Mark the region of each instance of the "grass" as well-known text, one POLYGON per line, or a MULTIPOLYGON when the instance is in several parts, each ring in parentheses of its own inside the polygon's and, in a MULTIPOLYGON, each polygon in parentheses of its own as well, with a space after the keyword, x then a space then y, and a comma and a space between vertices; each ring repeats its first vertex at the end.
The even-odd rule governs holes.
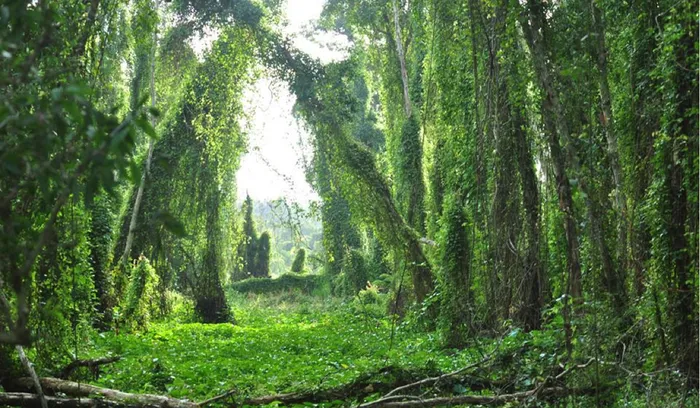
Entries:
POLYGON ((207 325, 196 323, 155 323, 146 333, 125 334, 103 333, 94 338, 89 346, 91 355, 100 356, 111 354, 123 355, 123 360, 106 368, 96 384, 129 392, 159 393, 199 401, 235 387, 250 396, 334 386, 351 381, 361 374, 390 365, 405 368, 422 368, 428 366, 447 370, 478 357, 469 351, 449 356, 441 353, 436 337, 422 333, 412 333, 399 327, 391 344, 392 321, 352 305, 337 300, 298 296, 287 293, 274 296, 247 295, 238 297, 232 302, 238 325, 227 324, 207 325))
MULTIPOLYGON (((116 335, 110 332, 93 335, 85 345, 83 358, 119 354, 123 360, 105 367, 94 384, 129 392, 162 394, 194 401, 201 401, 234 388, 238 397, 255 396, 332 387, 348 383, 362 375, 388 366, 431 373, 452 371, 478 361, 495 347, 495 340, 482 339, 484 345, 463 350, 445 350, 436 335, 407 324, 396 325, 392 342, 392 322, 384 316, 384 306, 377 304, 362 305, 355 301, 344 302, 338 299, 316 297, 287 292, 271 295, 238 294, 234 292, 229 296, 238 324, 209 325, 171 321, 152 324, 147 332, 116 335)), ((490 371, 482 374, 492 379, 511 378, 517 390, 529 390, 537 384, 561 362, 562 351, 561 330, 552 328, 525 334, 517 329, 509 332, 502 340, 490 371)), ((654 393, 645 395, 631 381, 606 397, 606 405, 619 407, 678 406, 681 400, 697 405, 697 392, 686 394, 671 379, 660 382, 671 388, 654 388, 654 393)), ((591 383, 591 370, 570 375, 574 385, 584 386, 591 383)), ((577 398, 579 407, 593 406, 591 400, 577 398)), ((455 384, 455 393, 477 393, 455 384)))

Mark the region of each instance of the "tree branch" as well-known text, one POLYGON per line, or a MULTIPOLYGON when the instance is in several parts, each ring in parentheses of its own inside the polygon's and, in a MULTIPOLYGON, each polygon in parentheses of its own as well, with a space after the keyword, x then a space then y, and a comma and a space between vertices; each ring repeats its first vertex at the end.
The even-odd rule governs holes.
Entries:
POLYGON ((76 360, 73 361, 67 365, 57 373, 56 377, 62 379, 67 379, 77 368, 82 367, 87 367, 92 369, 99 366, 113 363, 121 360, 122 356, 114 356, 110 357, 105 357, 96 359, 76 360))
POLYGON ((41 386, 38 376, 33 368, 31 363, 27 357, 22 346, 20 345, 16 345, 17 350, 22 364, 26 370, 29 374, 34 387, 37 393, 37 397, 39 401, 42 408, 49 408, 41 386))

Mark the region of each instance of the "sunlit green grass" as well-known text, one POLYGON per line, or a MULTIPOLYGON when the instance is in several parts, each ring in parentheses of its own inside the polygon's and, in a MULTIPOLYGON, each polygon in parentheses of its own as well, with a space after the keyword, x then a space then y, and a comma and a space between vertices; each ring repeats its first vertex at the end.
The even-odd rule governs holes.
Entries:
POLYGON ((449 356, 443 355, 434 336, 396 328, 393 345, 391 340, 392 322, 378 314, 330 300, 307 297, 287 299, 283 296, 271 297, 255 296, 235 301, 233 307, 238 324, 155 323, 144 333, 126 334, 104 333, 94 338, 91 355, 119 354, 123 360, 105 369, 96 384, 129 392, 165 393, 174 397, 201 400, 232 388, 240 389, 243 394, 256 395, 333 386, 351 381, 361 374, 390 365, 407 368, 438 367, 449 369, 477 357, 467 353, 449 356))
MULTIPOLYGON (((122 355, 122 360, 105 368, 94 384, 133 393, 154 393, 200 401, 235 388, 238 398, 297 391, 323 389, 349 383, 362 375, 388 367, 420 371, 421 379, 426 373, 449 372, 481 360, 485 354, 497 348, 498 352, 487 369, 474 373, 491 380, 508 379, 516 390, 530 390, 563 361, 562 331, 555 328, 525 333, 517 329, 507 329, 501 339, 474 339, 474 344, 462 351, 443 349, 439 338, 432 332, 426 332, 406 322, 397 325, 385 316, 385 307, 379 304, 362 306, 356 302, 286 293, 279 295, 231 295, 231 305, 237 321, 236 325, 164 322, 152 324, 146 332, 121 334, 111 332, 95 335, 84 348, 86 356, 122 355)), ((606 400, 612 406, 629 407, 660 406, 629 384, 624 384, 606 400)), ((661 402, 670 399, 697 401, 697 393, 685 395, 676 388, 654 394, 653 400, 661 402)), ((571 385, 586 387, 591 381, 589 373, 581 372, 570 377, 571 385)), ((497 390, 470 390, 457 383, 453 391, 459 393, 489 393, 497 390)), ((579 406, 593 406, 591 400, 578 397, 579 406)))

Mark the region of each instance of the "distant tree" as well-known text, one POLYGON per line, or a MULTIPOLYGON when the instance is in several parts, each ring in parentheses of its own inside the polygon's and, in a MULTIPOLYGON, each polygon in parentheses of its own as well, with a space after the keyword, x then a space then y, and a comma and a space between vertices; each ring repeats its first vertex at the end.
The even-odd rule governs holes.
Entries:
POLYGON ((243 218, 243 237, 236 250, 237 256, 240 260, 232 276, 232 281, 238 281, 253 276, 259 276, 255 271, 257 254, 256 247, 258 243, 258 239, 253 218, 253 202, 250 196, 247 194, 245 200, 242 206, 243 218))
POLYGON ((367 267, 367 263, 363 254, 360 250, 352 249, 345 256, 341 274, 336 284, 336 293, 340 295, 353 296, 366 287, 369 279, 367 267))
POLYGON ((254 277, 263 277, 270 278, 270 254, 271 244, 270 242, 271 238, 269 233, 266 231, 260 235, 256 245, 256 257, 254 266, 252 269, 252 273, 254 277))
POLYGON ((297 252, 294 260, 292 264, 291 271, 297 273, 301 273, 304 271, 306 254, 305 250, 301 247, 297 252))

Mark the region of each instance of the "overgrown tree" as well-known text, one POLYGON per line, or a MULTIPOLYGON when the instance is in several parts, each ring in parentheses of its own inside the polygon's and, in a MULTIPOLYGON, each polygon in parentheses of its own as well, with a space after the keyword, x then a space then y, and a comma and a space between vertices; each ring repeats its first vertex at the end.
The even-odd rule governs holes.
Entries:
POLYGON ((256 253, 254 273, 254 277, 261 277, 270 278, 270 259, 271 239, 270 234, 265 230, 260 236, 257 242, 256 249, 256 253))
POLYGON ((291 271, 295 273, 304 273, 305 269, 306 252, 304 248, 299 248, 297 251, 291 267, 291 271))

